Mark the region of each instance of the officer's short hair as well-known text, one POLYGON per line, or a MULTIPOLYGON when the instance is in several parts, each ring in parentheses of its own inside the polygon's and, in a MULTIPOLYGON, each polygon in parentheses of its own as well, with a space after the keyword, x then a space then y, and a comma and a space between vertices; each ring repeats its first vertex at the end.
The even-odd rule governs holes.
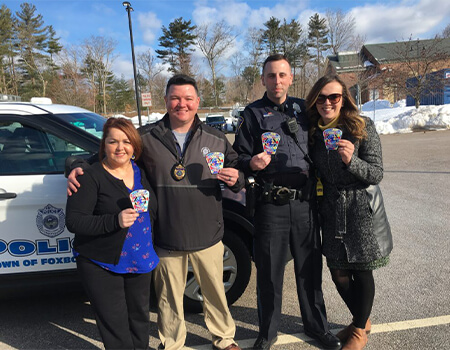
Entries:
POLYGON ((288 62, 289 66, 291 65, 289 61, 285 55, 281 54, 275 54, 268 56, 264 62, 262 68, 262 74, 264 74, 264 70, 267 63, 270 62, 282 60, 286 60, 284 61, 288 62))
POLYGON ((198 89, 197 84, 194 78, 184 74, 177 74, 173 76, 172 76, 169 80, 166 87, 166 96, 167 96, 169 89, 171 85, 191 85, 195 88, 197 95, 198 93, 198 89))

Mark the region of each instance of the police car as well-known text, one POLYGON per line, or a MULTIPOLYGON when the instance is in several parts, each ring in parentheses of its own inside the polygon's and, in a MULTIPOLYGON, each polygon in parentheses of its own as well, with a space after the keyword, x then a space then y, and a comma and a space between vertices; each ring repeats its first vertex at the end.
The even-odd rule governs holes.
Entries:
MULTIPOLYGON (((37 284, 49 286, 56 282, 69 281, 76 277, 76 267, 72 252, 73 235, 65 229, 66 180, 64 173, 66 159, 71 156, 87 158, 98 152, 103 126, 106 118, 81 108, 71 106, 51 104, 38 104, 32 103, 12 102, 0 102, 0 294, 10 288, 24 287, 37 284)), ((225 244, 224 265, 224 284, 230 305, 241 296, 248 284, 251 272, 251 245, 252 223, 244 216, 243 195, 224 191, 225 244)), ((188 273, 185 294, 185 308, 191 311, 201 311, 202 294, 192 273, 188 273)))

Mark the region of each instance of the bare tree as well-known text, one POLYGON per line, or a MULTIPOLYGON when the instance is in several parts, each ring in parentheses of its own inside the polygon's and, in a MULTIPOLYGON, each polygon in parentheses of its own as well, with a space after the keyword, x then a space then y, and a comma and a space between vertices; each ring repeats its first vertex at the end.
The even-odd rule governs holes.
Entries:
POLYGON ((393 63, 385 68, 386 76, 390 86, 402 90, 414 99, 416 108, 420 107, 420 96, 426 92, 430 94, 437 90, 442 89, 443 85, 443 79, 431 73, 448 66, 450 62, 450 38, 443 39, 436 36, 434 39, 426 40, 414 40, 410 37, 408 41, 400 42, 393 46, 392 52, 396 59, 400 64, 393 63))
POLYGON ((450 38, 450 24, 448 24, 444 29, 442 32, 442 37, 445 38, 450 38))
POLYGON ((229 79, 226 85, 227 100, 232 101, 239 104, 243 104, 247 102, 246 97, 246 90, 244 81, 242 77, 242 73, 245 66, 246 59, 241 51, 236 51, 230 58, 230 63, 233 74, 233 77, 229 79))
POLYGON ((325 16, 328 24, 328 36, 330 48, 335 56, 339 51, 346 50, 351 47, 352 39, 354 35, 355 25, 355 18, 349 13, 345 14, 341 9, 335 10, 328 9, 325 16))
POLYGON ((90 105, 89 100, 90 90, 85 78, 82 75, 81 71, 83 64, 83 58, 79 47, 75 46, 69 46, 57 54, 56 59, 60 67, 60 73, 58 79, 53 81, 50 87, 50 93, 52 98, 59 103, 73 105, 87 108, 90 105))
POLYGON ((159 103, 163 99, 164 95, 158 96, 156 94, 157 89, 154 88, 156 79, 161 73, 165 70, 163 65, 157 63, 156 57, 152 53, 150 49, 144 52, 137 55, 137 65, 141 75, 143 79, 142 79, 146 89, 152 94, 152 99, 159 103))
POLYGON ((353 62, 352 66, 355 67, 355 81, 356 91, 354 91, 355 96, 358 107, 361 109, 362 101, 362 97, 366 91, 367 87, 368 79, 370 80, 370 76, 366 72, 366 66, 365 62, 362 62, 361 53, 362 48, 366 41, 366 36, 358 34, 352 37, 349 49, 357 53, 354 57, 355 57, 355 62, 353 62))
POLYGON ((209 23, 198 26, 195 30, 196 36, 196 44, 205 57, 206 60, 211 70, 213 90, 216 106, 218 106, 219 98, 219 94, 217 80, 217 74, 220 68, 219 64, 224 57, 224 53, 233 46, 234 41, 236 37, 233 33, 233 28, 226 24, 223 20, 215 23, 211 28, 209 23))
POLYGON ((263 30, 252 27, 248 28, 246 37, 245 44, 248 49, 249 57, 249 65, 257 68, 263 63, 261 58, 263 50, 263 30))
POLYGON ((85 58, 85 64, 87 63, 86 60, 90 62, 89 75, 89 80, 95 92, 96 88, 98 84, 98 91, 102 94, 103 113, 107 114, 107 84, 112 74, 111 69, 112 64, 117 56, 113 53, 118 43, 115 40, 101 36, 91 36, 89 39, 85 39, 83 47, 85 58))

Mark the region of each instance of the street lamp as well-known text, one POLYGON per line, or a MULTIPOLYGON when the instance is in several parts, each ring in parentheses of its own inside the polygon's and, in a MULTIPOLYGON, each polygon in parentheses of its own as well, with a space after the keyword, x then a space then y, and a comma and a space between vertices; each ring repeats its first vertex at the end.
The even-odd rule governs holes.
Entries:
POLYGON ((132 30, 131 14, 130 14, 133 9, 130 2, 126 1, 125 0, 122 4, 125 8, 128 14, 129 28, 130 36, 131 48, 132 56, 133 70, 135 86, 135 90, 137 107, 139 126, 142 126, 141 115, 140 106, 140 102, 138 84, 138 78, 136 68, 134 49, 133 37, 132 30))

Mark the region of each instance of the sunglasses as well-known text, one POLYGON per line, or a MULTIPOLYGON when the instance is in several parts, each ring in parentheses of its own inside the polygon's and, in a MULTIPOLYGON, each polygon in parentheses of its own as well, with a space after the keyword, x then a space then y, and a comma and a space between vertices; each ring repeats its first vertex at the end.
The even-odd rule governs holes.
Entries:
POLYGON ((342 95, 343 94, 336 93, 335 94, 331 94, 327 96, 325 95, 319 94, 316 100, 317 105, 318 104, 323 104, 326 102, 327 98, 331 104, 336 104, 340 102, 342 95))

